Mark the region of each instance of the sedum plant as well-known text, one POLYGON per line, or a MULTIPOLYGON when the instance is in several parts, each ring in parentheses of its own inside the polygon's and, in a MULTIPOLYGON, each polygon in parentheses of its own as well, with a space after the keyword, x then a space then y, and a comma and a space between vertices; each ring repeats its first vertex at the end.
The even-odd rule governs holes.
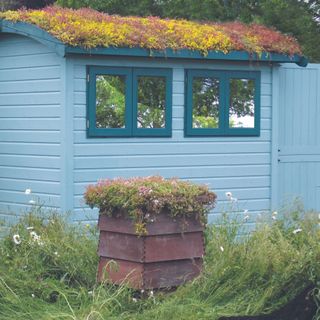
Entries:
POLYGON ((216 194, 209 190, 207 186, 194 184, 190 182, 179 180, 175 178, 169 179, 165 179, 159 176, 152 176, 148 177, 143 177, 126 179, 120 178, 103 180, 94 185, 89 185, 85 193, 85 198, 86 202, 91 208, 95 207, 99 208, 101 214, 112 216, 121 214, 125 214, 135 222, 136 233, 141 235, 146 233, 146 224, 151 221, 151 217, 163 212, 174 218, 182 217, 180 218, 193 217, 205 225, 207 218, 207 214, 214 206, 216 198, 216 194))

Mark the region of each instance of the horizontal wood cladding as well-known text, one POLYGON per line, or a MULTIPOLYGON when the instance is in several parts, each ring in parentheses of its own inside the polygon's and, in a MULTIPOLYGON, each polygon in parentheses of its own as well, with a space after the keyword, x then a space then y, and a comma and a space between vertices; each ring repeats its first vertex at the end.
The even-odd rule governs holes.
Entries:
POLYGON ((26 37, 14 35, 0 35, 0 42, 0 216, 18 215, 31 208, 29 201, 35 201, 48 208, 61 208, 61 156, 62 152, 61 141, 61 119, 63 115, 63 92, 61 59, 46 47, 37 42, 26 37), (25 195, 26 189, 32 189, 32 195, 25 195))
POLYGON ((86 209, 82 196, 86 186, 91 183, 95 183, 100 179, 109 178, 154 175, 161 175, 168 178, 173 176, 199 183, 207 184, 213 190, 217 190, 219 204, 224 205, 225 192, 230 191, 239 199, 241 210, 249 208, 254 211, 266 211, 270 209, 271 161, 272 74, 270 66, 254 66, 246 64, 236 63, 187 61, 179 62, 164 61, 160 63, 153 59, 89 58, 71 58, 73 66, 73 93, 72 97, 73 113, 73 125, 74 206, 76 219, 81 219, 92 211, 86 209), (173 70, 172 96, 173 100, 172 113, 172 138, 86 138, 86 67, 89 65, 101 66, 147 68, 168 68, 173 70), (202 69, 246 71, 261 71, 261 132, 260 137, 185 137, 184 133, 185 91, 185 69, 202 69))

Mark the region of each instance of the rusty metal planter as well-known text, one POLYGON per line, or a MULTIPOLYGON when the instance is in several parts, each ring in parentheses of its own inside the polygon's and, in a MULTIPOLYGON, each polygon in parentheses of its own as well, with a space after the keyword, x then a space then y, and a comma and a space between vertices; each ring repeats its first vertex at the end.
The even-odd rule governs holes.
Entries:
POLYGON ((138 289, 151 289, 172 287, 180 285, 187 281, 192 279, 199 275, 202 265, 204 252, 203 231, 203 226, 193 218, 189 218, 183 221, 179 218, 174 220, 163 212, 155 217, 154 221, 147 224, 147 235, 143 236, 136 236, 133 221, 122 215, 115 217, 111 217, 101 214, 99 218, 99 225, 100 235, 98 253, 100 257, 98 272, 98 281, 102 280, 105 268, 110 282, 119 284, 125 281, 133 288, 138 289), (111 261, 117 262, 117 269, 113 268, 111 261))

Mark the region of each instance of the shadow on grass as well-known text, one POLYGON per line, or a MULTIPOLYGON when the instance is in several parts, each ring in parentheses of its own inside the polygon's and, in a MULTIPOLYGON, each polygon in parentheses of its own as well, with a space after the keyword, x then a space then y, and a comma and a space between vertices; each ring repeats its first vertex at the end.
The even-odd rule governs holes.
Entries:
POLYGON ((314 287, 310 286, 303 291, 286 305, 280 309, 268 315, 254 316, 223 317, 218 320, 312 320, 316 314, 317 310, 317 306, 312 296, 312 294, 314 287))

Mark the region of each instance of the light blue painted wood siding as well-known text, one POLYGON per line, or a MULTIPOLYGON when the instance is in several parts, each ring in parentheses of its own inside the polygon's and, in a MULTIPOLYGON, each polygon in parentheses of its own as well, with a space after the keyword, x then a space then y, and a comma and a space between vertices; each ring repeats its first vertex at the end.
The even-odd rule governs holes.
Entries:
MULTIPOLYGON (((83 200, 83 194, 87 185, 103 178, 142 176, 158 174, 167 177, 175 176, 195 182, 208 184, 218 195, 219 207, 213 212, 218 212, 229 206, 226 201, 225 192, 230 191, 238 198, 237 210, 242 211, 247 208, 252 214, 252 222, 256 221, 253 215, 270 209, 271 161, 271 103, 272 99, 271 72, 271 67, 265 66, 256 67, 238 64, 223 64, 191 62, 169 62, 157 60, 121 59, 94 59, 74 58, 68 62, 73 66, 73 96, 68 101, 68 105, 73 105, 73 136, 74 144, 73 148, 74 216, 76 220, 91 220, 96 218, 96 213, 85 207, 83 200), (94 65, 136 67, 160 67, 173 69, 173 125, 172 138, 86 138, 86 65, 94 65), (210 69, 249 70, 261 70, 261 137, 184 137, 184 68, 210 69)), ((215 217, 211 214, 211 221, 215 217)))
POLYGON ((61 80, 63 76, 62 59, 46 47, 35 41, 25 37, 1 34, 0 39, 0 218, 9 219, 31 207, 28 201, 33 200, 39 201, 46 207, 58 208, 63 206, 61 199, 61 167, 62 155, 61 142, 62 138, 61 131, 61 119, 64 111, 61 106, 63 99, 63 84, 61 80), (28 196, 24 193, 27 188, 32 189, 32 195, 28 196))
POLYGON ((278 156, 279 196, 279 205, 287 205, 291 203, 297 196, 307 209, 320 210, 320 115, 320 64, 309 64, 307 68, 300 68, 293 65, 285 65, 280 68, 280 90, 279 121, 279 152, 278 156))

